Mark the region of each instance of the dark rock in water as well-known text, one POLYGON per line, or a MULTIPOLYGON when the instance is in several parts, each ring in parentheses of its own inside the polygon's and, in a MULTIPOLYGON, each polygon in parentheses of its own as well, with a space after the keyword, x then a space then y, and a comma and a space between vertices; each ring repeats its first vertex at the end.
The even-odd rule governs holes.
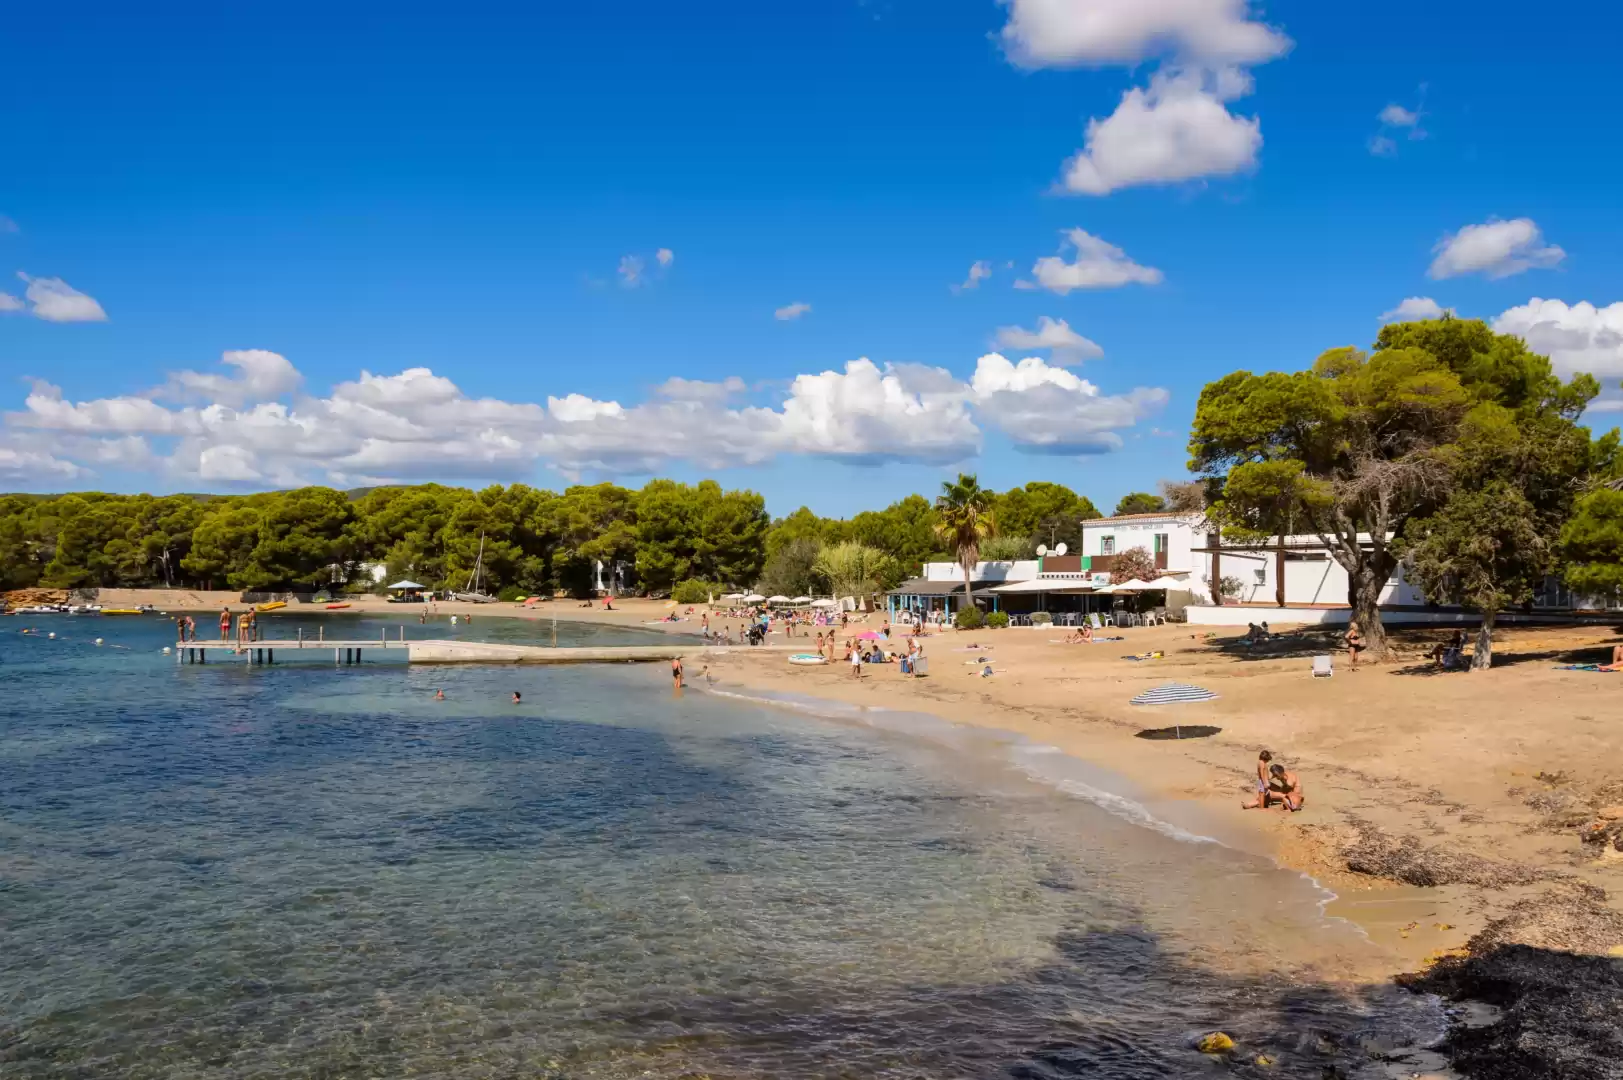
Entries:
POLYGON ((1425 848, 1413 837, 1396 837, 1365 821, 1351 819, 1358 836, 1353 842, 1343 847, 1341 853, 1349 870, 1417 886, 1432 887, 1453 884, 1468 884, 1492 888, 1531 884, 1546 878, 1546 874, 1528 867, 1485 858, 1439 845, 1425 848))
POLYGON ((1426 973, 1399 978, 1400 983, 1418 991, 1435 993, 1451 999, 1484 1001, 1503 1010, 1495 1021, 1485 1025, 1456 1024, 1445 1044, 1455 1066, 1476 1080, 1623 1080, 1623 963, 1604 955, 1623 943, 1623 914, 1605 905, 1604 894, 1591 886, 1561 889, 1518 904, 1471 939, 1464 956, 1444 958, 1426 973))

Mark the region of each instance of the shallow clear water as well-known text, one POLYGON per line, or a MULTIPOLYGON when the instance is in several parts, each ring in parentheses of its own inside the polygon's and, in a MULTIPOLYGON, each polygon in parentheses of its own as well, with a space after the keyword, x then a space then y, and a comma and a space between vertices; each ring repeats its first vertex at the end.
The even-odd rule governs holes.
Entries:
MULTIPOLYGON (((0 619, 0 1072, 9 1078, 1015 1076, 1170 1077, 1253 1073, 1259 1051, 1280 1059, 1266 1075, 1319 1078, 1327 1064, 1367 1071, 1370 1051, 1436 1031, 1435 1006, 1394 991, 1332 980, 1368 956, 1356 931, 1319 913, 1323 895, 1301 877, 1153 823, 1037 746, 901 716, 811 713, 693 690, 676 697, 657 667, 529 668, 180 664, 158 652, 172 634, 160 619, 0 619), (1193 1051, 1191 1038, 1216 1027, 1237 1036, 1248 1053, 1224 1065, 1193 1051)), ((546 641, 548 625, 476 619, 468 637, 546 641)), ((563 624, 560 645, 647 641, 637 632, 563 624)), ((343 632, 369 637, 391 621, 348 617, 343 632)), ((443 623, 406 636, 445 636, 443 623)))

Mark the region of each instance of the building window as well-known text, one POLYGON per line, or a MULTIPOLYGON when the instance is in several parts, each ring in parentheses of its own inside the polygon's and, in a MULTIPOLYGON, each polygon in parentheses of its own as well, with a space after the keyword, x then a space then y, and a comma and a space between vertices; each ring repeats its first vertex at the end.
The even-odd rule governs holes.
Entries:
POLYGON ((1168 548, 1168 534, 1155 534, 1153 538, 1153 553, 1158 554, 1163 554, 1167 552, 1168 548))
POLYGON ((1112 555, 1115 551, 1115 538, 1112 536, 1104 536, 1101 541, 1101 553, 1104 555, 1112 555))

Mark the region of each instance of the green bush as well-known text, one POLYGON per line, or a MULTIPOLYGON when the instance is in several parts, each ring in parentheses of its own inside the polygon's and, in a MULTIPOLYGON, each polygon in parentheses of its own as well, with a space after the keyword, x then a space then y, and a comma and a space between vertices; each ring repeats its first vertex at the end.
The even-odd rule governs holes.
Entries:
POLYGON ((689 579, 676 584, 671 593, 671 599, 680 604, 702 604, 707 602, 710 596, 720 596, 728 590, 720 584, 699 579, 689 579))
POLYGON ((1036 612, 1031 615, 1031 622, 1033 626, 1042 626, 1051 625, 1052 621, 1051 615, 1046 612, 1036 612))
POLYGON ((529 595, 526 591, 515 585, 509 585, 502 588, 498 594, 498 600, 505 602, 513 602, 519 600, 520 597, 529 595))
POLYGON ((995 611, 986 615, 985 624, 988 628, 1002 629, 1008 627, 1010 620, 1009 613, 1001 611, 995 611))
POLYGON ((955 624, 959 630, 973 630, 985 626, 985 618, 978 608, 971 606, 960 610, 955 617, 955 624))

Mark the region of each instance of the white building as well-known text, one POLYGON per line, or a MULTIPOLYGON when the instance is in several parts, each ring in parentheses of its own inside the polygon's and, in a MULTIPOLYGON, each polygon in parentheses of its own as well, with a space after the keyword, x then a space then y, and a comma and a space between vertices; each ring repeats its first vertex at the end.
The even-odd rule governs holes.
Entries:
MULTIPOLYGON (((1350 618, 1348 574, 1318 534, 1291 535, 1249 545, 1225 538, 1199 514, 1136 514, 1083 522, 1083 569, 1109 573, 1114 557, 1134 547, 1144 547, 1166 574, 1189 582, 1192 602, 1185 615, 1192 624, 1239 625, 1265 620, 1302 623, 1338 623, 1350 618), (1213 604, 1214 583, 1227 581, 1231 587, 1222 605, 1213 604)), ((1429 604, 1419 586, 1407 580, 1401 564, 1386 582, 1379 597, 1384 620, 1391 622, 1446 622, 1475 620, 1475 615, 1454 606, 1429 604)), ((1618 609, 1620 600, 1574 596, 1553 578, 1532 602, 1532 613, 1556 615, 1618 609)), ((1367 546, 1371 539, 1366 535, 1360 539, 1367 546)))

